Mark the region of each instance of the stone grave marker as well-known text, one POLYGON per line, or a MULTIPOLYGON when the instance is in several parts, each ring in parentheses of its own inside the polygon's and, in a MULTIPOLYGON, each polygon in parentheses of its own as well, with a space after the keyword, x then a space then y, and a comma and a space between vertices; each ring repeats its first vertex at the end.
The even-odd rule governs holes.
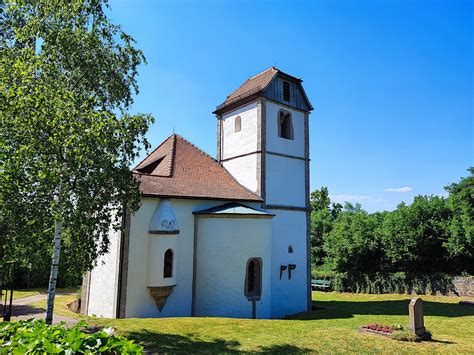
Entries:
POLYGON ((414 298, 410 301, 409 308, 409 328, 412 333, 419 337, 423 336, 426 333, 424 325, 423 302, 421 298, 414 298))

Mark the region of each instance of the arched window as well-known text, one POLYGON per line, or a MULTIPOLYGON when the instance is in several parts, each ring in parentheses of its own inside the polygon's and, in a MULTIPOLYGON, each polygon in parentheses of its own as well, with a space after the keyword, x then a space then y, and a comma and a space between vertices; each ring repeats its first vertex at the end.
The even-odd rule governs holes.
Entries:
POLYGON ((241 117, 239 116, 238 115, 235 119, 235 132, 237 132, 241 131, 241 117))
POLYGON ((163 277, 166 278, 171 278, 173 275, 173 251, 170 249, 169 249, 165 252, 164 259, 164 266, 163 277))
POLYGON ((262 287, 262 262, 261 258, 252 258, 247 261, 247 265, 245 283, 245 296, 250 299, 260 299, 261 295, 262 287))
POLYGON ((292 118, 291 113, 286 111, 281 110, 279 111, 278 120, 278 131, 279 137, 281 137, 287 139, 294 139, 292 120, 292 118))

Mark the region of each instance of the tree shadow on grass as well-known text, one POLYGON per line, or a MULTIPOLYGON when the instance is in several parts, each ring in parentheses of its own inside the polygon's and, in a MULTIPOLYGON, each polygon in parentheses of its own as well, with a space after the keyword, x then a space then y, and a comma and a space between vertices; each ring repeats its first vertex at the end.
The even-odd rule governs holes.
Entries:
MULTIPOLYGON (((219 338, 209 339, 201 339, 197 338, 192 334, 182 335, 161 333, 144 329, 140 331, 124 332, 123 335, 128 338, 140 343, 145 347, 146 353, 235 353, 239 353, 240 342, 233 340, 227 340, 219 338)), ((298 353, 309 352, 309 349, 302 348, 287 344, 278 344, 271 346, 265 347, 253 352, 274 353, 298 353)))
POLYGON ((170 334, 155 332, 144 329, 140 331, 124 332, 123 335, 128 338, 140 343, 144 346, 148 353, 183 353, 208 352, 217 353, 228 352, 226 353, 238 352, 236 348, 241 344, 236 341, 228 341, 224 339, 218 339, 218 338, 210 340, 196 339, 191 334, 187 336, 175 334, 170 334))
POLYGON ((440 340, 433 339, 426 341, 432 343, 447 344, 457 344, 454 342, 450 341, 446 341, 440 340))
POLYGON ((259 352, 266 353, 277 353, 286 354, 290 353, 292 354, 299 353, 303 353, 314 352, 314 350, 303 348, 288 344, 277 344, 272 346, 262 347, 260 348, 259 352))
MULTIPOLYGON (((31 315, 32 319, 35 315, 39 314, 44 313, 44 310, 40 308, 27 305, 12 305, 12 317, 18 317, 20 316, 31 315)), ((3 314, 4 310, 2 304, 0 307, 0 314, 3 314)))
MULTIPOLYGON (((355 315, 397 315, 408 316, 408 306, 411 299, 403 300, 371 301, 358 302, 344 301, 313 301, 315 305, 324 309, 319 309, 308 312, 298 313, 287 318, 297 320, 326 319, 351 318, 355 315)), ((474 315, 474 308, 463 306, 456 303, 447 303, 424 301, 424 312, 425 316, 460 317, 474 315)))

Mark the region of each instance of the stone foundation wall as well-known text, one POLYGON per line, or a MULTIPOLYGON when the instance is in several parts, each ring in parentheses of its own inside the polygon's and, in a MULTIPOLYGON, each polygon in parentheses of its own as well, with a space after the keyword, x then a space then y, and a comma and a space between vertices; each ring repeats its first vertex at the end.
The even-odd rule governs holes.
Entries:
POLYGON ((469 276, 467 277, 454 277, 453 280, 453 284, 456 291, 457 295, 464 297, 474 297, 474 276, 469 276))

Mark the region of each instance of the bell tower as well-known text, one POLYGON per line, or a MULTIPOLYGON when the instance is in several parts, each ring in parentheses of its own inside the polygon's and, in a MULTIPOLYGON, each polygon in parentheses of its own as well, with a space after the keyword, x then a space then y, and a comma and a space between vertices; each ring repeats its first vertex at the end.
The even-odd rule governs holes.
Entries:
POLYGON ((263 200, 262 207, 276 216, 273 220, 272 257, 271 269, 272 275, 272 310, 275 318, 311 308, 310 267, 309 141, 309 114, 313 109, 302 86, 302 80, 272 67, 246 80, 239 88, 229 95, 223 103, 216 108, 218 138, 217 159, 234 177, 237 181, 248 189, 258 194, 263 200))

